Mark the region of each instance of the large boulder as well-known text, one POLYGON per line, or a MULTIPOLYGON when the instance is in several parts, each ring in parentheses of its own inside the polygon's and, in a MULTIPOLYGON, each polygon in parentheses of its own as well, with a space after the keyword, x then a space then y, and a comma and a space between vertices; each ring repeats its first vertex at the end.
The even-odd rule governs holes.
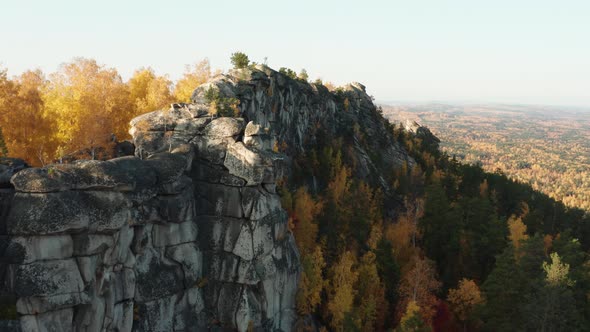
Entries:
POLYGON ((215 119, 208 124, 203 131, 203 135, 211 137, 231 137, 239 135, 243 131, 244 127, 244 119, 240 118, 222 117, 215 119))
POLYGON ((80 292, 84 292, 84 284, 80 274, 75 260, 70 258, 61 260, 41 261, 29 264, 13 266, 14 280, 14 289, 19 297, 48 296, 80 292))
POLYGON ((99 161, 95 160, 81 161, 74 164, 55 164, 40 168, 28 168, 15 175, 11 181, 17 191, 32 193, 45 193, 72 190, 107 190, 130 192, 153 186, 157 178, 155 169, 149 164, 135 157, 122 157, 106 161, 99 161))
POLYGON ((85 286, 74 259, 64 259, 60 260, 41 261, 23 265, 14 265, 11 267, 14 278, 14 283, 13 287, 15 292, 19 298, 17 302, 17 309, 20 314, 35 314, 65 308, 71 307, 89 302, 90 298, 85 292, 85 286))
POLYGON ((11 187, 10 181, 13 176, 20 171, 29 167, 29 165, 24 161, 20 159, 12 158, 0 157, 0 188, 4 188, 11 187))
POLYGON ((71 235, 55 235, 51 236, 41 236, 19 237, 13 237, 9 243, 6 252, 6 256, 10 259, 12 264, 27 264, 35 261, 68 258, 72 257, 74 251, 73 241, 71 235))
POLYGON ((287 156, 269 151, 263 151, 245 146, 243 142, 237 142, 228 146, 224 163, 224 166, 228 169, 230 174, 246 180, 248 186, 253 186, 265 183, 273 183, 278 179, 285 175, 285 166, 288 162, 287 156))
POLYGON ((99 232, 115 232, 131 220, 131 203, 122 193, 106 191, 64 191, 46 194, 18 193, 14 197, 7 221, 7 227, 9 234, 20 235, 43 235, 80 232, 87 230, 99 232))

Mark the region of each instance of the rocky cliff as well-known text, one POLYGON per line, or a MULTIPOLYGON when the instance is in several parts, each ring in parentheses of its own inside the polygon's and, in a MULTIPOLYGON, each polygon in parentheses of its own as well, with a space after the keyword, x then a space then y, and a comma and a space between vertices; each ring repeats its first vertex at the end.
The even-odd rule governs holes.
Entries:
POLYGON ((401 147, 387 139, 387 128, 363 86, 357 83, 332 93, 322 86, 291 79, 266 67, 255 67, 219 76, 195 90, 190 104, 174 104, 171 108, 142 115, 132 121, 130 132, 136 147, 135 155, 104 161, 86 161, 21 170, 10 178, 11 188, 0 195, 1 239, 0 254, 4 263, 0 280, 4 279, 3 293, 14 296, 22 331, 127 331, 262 330, 290 331, 296 318, 295 299, 300 266, 298 252, 276 189, 277 182, 290 174, 291 160, 328 134, 351 131, 359 176, 390 190, 379 169, 413 162, 401 147), (352 129, 360 123, 365 141, 359 142, 352 129))

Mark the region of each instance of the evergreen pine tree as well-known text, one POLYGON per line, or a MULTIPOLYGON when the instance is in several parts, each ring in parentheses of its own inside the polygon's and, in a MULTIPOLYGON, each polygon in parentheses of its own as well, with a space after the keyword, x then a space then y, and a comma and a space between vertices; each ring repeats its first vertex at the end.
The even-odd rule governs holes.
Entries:
POLYGON ((551 263, 543 262, 542 266, 544 271, 544 275, 539 288, 533 291, 528 298, 530 299, 524 309, 527 329, 531 329, 537 331, 580 331, 584 327, 581 323, 579 314, 571 287, 576 283, 570 277, 569 268, 569 264, 563 262, 557 253, 551 253, 551 263))
POLYGON ((460 230, 460 219, 455 210, 452 210, 450 203, 441 185, 435 183, 426 188, 426 199, 424 215, 420 220, 418 226, 422 235, 423 248, 425 249, 426 255, 435 261, 437 265, 441 279, 445 285, 455 278, 459 265, 454 259, 458 257, 460 250, 459 242, 460 230))
POLYGON ((514 248, 510 244, 497 258, 495 267, 481 288, 485 291, 486 304, 482 311, 482 318, 485 324, 489 329, 499 331, 509 331, 520 330, 521 324, 521 316, 520 311, 522 299, 522 286, 526 281, 517 265, 515 258, 514 248))

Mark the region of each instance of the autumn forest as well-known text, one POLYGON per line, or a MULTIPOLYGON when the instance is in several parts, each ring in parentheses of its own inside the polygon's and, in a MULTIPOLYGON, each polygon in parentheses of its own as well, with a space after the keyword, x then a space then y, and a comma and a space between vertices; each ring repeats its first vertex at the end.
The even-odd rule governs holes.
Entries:
MULTIPOLYGON (((348 331, 590 331, 590 217, 585 211, 538 190, 543 189, 473 163, 462 162, 439 148, 438 142, 385 120, 382 108, 374 108, 366 121, 386 128, 382 138, 371 137, 365 123, 345 123, 334 133, 318 133, 317 142, 306 147, 305 152, 293 156, 292 174, 280 181, 278 188, 300 254, 301 272, 296 301, 297 314, 307 323, 299 325, 298 330, 348 331), (378 145, 397 144, 416 162, 405 162, 398 168, 386 168, 378 145), (355 143, 369 152, 367 157, 381 174, 381 182, 364 180, 357 175, 360 168, 355 143), (385 192, 382 187, 393 188, 392 192, 385 192)), ((0 155, 21 158, 33 166, 84 159, 110 159, 115 145, 129 138, 127 131, 132 118, 176 102, 188 102, 194 89, 215 74, 206 60, 187 67, 183 77, 177 83, 149 68, 138 69, 127 82, 116 71, 93 60, 79 58, 61 66, 58 72, 47 74, 35 69, 12 78, 0 70, 0 128, 4 143, 0 155)), ((331 90, 342 112, 346 112, 350 101, 336 88, 317 80, 314 84, 331 90)), ((308 77, 283 70, 290 79, 307 82, 308 77)))
POLYGON ((403 126, 392 126, 392 134, 418 162, 415 166, 390 170, 387 181, 396 189, 398 203, 386 199, 382 192, 353 177, 355 166, 344 161, 353 159, 345 137, 326 139, 327 145, 316 147, 306 156, 296 160, 296 171, 291 182, 291 192, 283 192, 284 204, 292 217, 294 234, 302 254, 303 270, 298 301, 298 313, 315 315, 333 331, 372 331, 376 330, 417 331, 581 331, 588 329, 590 282, 588 251, 590 244, 590 219, 582 210, 570 209, 524 184, 517 183, 500 173, 486 173, 480 166, 463 164, 439 151, 435 145, 406 131, 403 126), (307 193, 305 182, 315 176, 324 187, 315 194, 307 193), (396 217, 384 215, 384 211, 401 202, 403 207, 396 217))
POLYGON ((79 58, 68 63, 63 64, 58 72, 47 74, 37 70, 27 71, 16 77, 9 78, 5 70, 0 69, 0 129, 5 142, 5 151, 0 153, 25 160, 36 167, 66 158, 75 159, 72 155, 86 148, 88 153, 110 155, 114 143, 130 138, 128 132, 129 121, 136 116, 161 108, 173 102, 188 102, 194 88, 207 80, 212 74, 209 62, 205 60, 187 67, 183 77, 174 84, 165 76, 159 76, 150 68, 138 69, 128 81, 124 81, 115 69, 100 65, 95 60, 79 58))
POLYGON ((429 127, 440 137, 442 149, 464 163, 480 163, 486 171, 493 172, 500 170, 512 178, 521 182, 530 184, 535 189, 545 193, 569 206, 590 210, 590 113, 581 108, 521 105, 463 105, 427 104, 425 105, 401 105, 384 107, 384 112, 391 121, 411 119, 429 127))

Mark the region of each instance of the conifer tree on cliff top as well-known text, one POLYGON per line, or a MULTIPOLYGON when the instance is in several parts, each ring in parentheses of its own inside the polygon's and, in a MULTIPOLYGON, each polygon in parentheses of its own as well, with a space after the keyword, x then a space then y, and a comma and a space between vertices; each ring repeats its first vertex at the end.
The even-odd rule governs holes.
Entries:
POLYGON ((244 53, 240 52, 236 52, 231 55, 231 62, 235 69, 239 69, 246 68, 249 64, 249 60, 248 56, 244 53))

